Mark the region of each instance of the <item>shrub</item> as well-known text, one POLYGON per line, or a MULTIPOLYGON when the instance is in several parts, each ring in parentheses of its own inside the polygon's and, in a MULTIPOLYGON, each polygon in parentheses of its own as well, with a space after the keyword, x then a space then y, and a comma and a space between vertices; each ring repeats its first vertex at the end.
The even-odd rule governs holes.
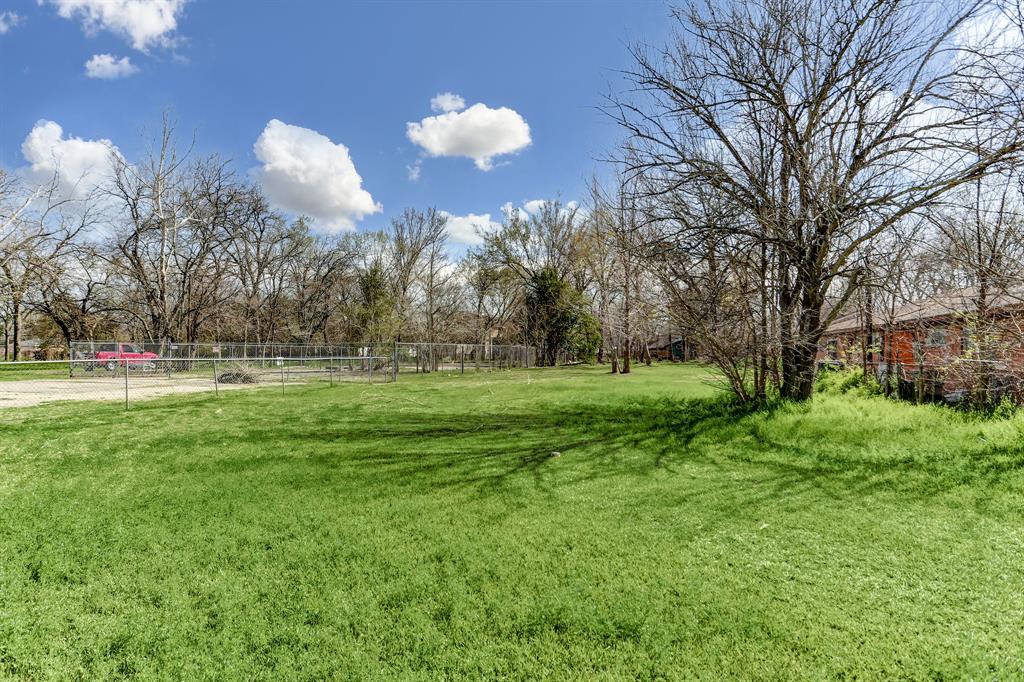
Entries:
POLYGON ((993 417, 1000 419, 1009 419, 1016 415, 1019 408, 1018 404, 1013 401, 1009 396, 1004 395, 999 402, 993 409, 993 417))
POLYGON ((259 382, 259 375, 249 366, 239 364, 231 367, 220 373, 217 378, 218 382, 224 384, 254 384, 259 382))
POLYGON ((826 369, 819 373, 816 385, 816 392, 825 393, 841 394, 854 392, 861 395, 873 395, 881 393, 881 385, 873 376, 865 374, 861 367, 845 369, 826 369))

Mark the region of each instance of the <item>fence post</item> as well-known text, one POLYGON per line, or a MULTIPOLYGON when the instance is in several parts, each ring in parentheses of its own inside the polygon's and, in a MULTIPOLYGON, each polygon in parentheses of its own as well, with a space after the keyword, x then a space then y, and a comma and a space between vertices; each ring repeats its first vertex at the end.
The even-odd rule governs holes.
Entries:
POLYGON ((285 368, 284 361, 282 358, 281 363, 280 375, 281 381, 282 391, 284 394, 285 388, 285 368))
POLYGON ((215 396, 219 396, 219 381, 217 364, 217 360, 213 358, 213 366, 215 389, 215 396))
POLYGON ((329 368, 328 366, 330 386, 333 387, 334 384, 333 379, 333 357, 328 358, 329 368))
POLYGON ((395 343, 393 349, 393 354, 392 381, 393 383, 397 382, 398 368, 398 345, 399 344, 395 343))
POLYGON ((465 347, 463 344, 460 348, 460 375, 464 375, 465 347))
POLYGON ((373 358, 372 353, 368 361, 368 383, 372 383, 372 376, 373 362, 374 358, 373 358))
POLYGON ((129 408, 129 366, 126 360, 124 368, 125 382, 125 410, 127 411, 129 408))

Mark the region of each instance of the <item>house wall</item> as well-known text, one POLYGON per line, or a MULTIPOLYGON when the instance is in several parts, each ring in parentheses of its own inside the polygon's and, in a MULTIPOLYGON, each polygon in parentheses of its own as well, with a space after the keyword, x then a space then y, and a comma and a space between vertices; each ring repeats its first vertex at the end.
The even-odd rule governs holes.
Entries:
MULTIPOLYGON (((1024 377, 1024 314, 1003 315, 995 325, 994 354, 987 365, 972 364, 967 328, 960 320, 941 319, 898 326, 888 330, 874 330, 874 345, 882 351, 873 354, 871 365, 877 371, 882 367, 898 370, 901 379, 912 380, 922 371, 925 378, 944 392, 971 387, 984 374, 981 370, 987 367, 993 375, 1003 377, 1024 377)), ((860 366, 863 360, 860 349, 863 339, 863 332, 857 330, 825 335, 820 342, 818 356, 819 366, 827 362, 838 362, 848 366, 860 366)))
MULTIPOLYGON (((882 361, 909 366, 921 364, 927 366, 944 365, 963 354, 963 326, 934 324, 926 327, 912 328, 898 328, 891 330, 876 330, 873 334, 873 345, 878 349, 873 353, 875 362, 882 361), (915 351, 919 347, 921 354, 915 351)), ((823 337, 818 354, 818 360, 833 360, 852 365, 862 363, 861 346, 864 341, 863 333, 848 332, 823 337)))

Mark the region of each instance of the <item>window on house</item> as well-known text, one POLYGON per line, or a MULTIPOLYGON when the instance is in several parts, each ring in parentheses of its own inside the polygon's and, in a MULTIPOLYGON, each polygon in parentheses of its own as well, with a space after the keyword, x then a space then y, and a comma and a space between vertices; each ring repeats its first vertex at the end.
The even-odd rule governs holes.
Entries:
POLYGON ((942 347, 947 345, 947 330, 943 328, 935 328, 929 330, 926 342, 927 347, 942 347))

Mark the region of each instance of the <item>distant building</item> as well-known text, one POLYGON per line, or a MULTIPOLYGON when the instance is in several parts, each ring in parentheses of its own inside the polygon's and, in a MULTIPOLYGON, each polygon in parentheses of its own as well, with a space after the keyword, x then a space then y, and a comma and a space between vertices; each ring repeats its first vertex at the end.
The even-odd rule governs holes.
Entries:
POLYGON ((686 361, 696 359, 697 351, 695 344, 684 336, 677 334, 663 334, 648 343, 648 349, 652 358, 659 360, 686 361))

